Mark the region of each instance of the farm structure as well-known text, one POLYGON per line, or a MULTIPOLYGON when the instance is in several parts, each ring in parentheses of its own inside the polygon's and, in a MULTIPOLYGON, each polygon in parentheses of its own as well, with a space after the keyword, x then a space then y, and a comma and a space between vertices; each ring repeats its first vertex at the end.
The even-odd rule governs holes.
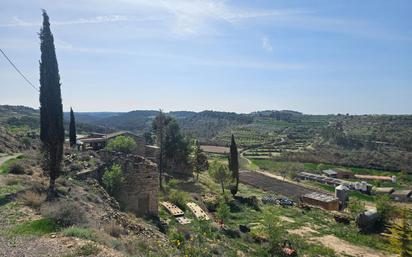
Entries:
POLYGON ((116 132, 107 134, 97 133, 93 133, 85 137, 81 138, 78 139, 78 143, 81 145, 82 149, 87 149, 87 148, 95 150, 99 150, 104 148, 109 140, 113 139, 119 136, 125 136, 132 137, 136 142, 136 143, 141 150, 141 151, 143 155, 145 142, 144 138, 137 135, 131 132, 127 131, 118 131, 120 132, 116 132))
POLYGON ((313 193, 306 194, 301 197, 301 201, 306 204, 320 207, 326 210, 333 211, 338 211, 339 209, 339 199, 333 196, 326 194, 319 193, 315 192, 311 192, 313 193))
POLYGON ((349 171, 337 169, 335 170, 329 169, 327 170, 323 170, 322 173, 329 177, 333 178, 342 179, 348 179, 353 178, 356 176, 350 171, 349 171))
POLYGON ((369 184, 363 181, 361 182, 353 182, 336 178, 333 178, 320 175, 306 172, 301 172, 297 174, 297 178, 304 180, 314 181, 317 182, 330 185, 335 186, 335 187, 341 185, 345 186, 352 190, 357 190, 368 194, 370 193, 372 189, 372 185, 369 184))
POLYGON ((412 201, 412 190, 397 190, 390 194, 390 197, 396 201, 412 201))
POLYGON ((131 132, 127 131, 120 131, 115 133, 105 134, 97 133, 93 133, 87 136, 78 139, 78 144, 83 150, 87 149, 91 149, 97 151, 102 149, 106 146, 107 142, 119 136, 125 136, 133 138, 136 144, 136 147, 133 152, 136 154, 143 156, 148 159, 154 162, 158 161, 160 150, 158 146, 152 145, 146 145, 144 138, 131 132))
POLYGON ((365 180, 371 180, 384 181, 388 181, 394 183, 396 183, 396 176, 383 176, 365 175, 360 175, 356 174, 355 177, 355 178, 365 180))
POLYGON ((372 193, 375 194, 391 194, 396 190, 392 187, 373 187, 372 189, 372 193))

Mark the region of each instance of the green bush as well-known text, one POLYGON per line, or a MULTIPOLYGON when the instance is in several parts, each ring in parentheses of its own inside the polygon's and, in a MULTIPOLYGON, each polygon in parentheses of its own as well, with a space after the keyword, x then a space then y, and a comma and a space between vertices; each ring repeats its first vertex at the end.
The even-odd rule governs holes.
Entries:
POLYGON ((57 226, 53 219, 45 218, 47 219, 43 219, 31 221, 27 221, 23 223, 18 225, 14 228, 11 230, 12 234, 21 235, 42 235, 50 233, 55 232, 57 228, 57 226))
POLYGON ((122 184, 124 179, 123 177, 123 173, 121 169, 120 165, 114 164, 110 169, 106 169, 102 179, 103 185, 106 190, 110 195, 115 196, 117 195, 122 184))
POLYGON ((226 221, 230 214, 230 209, 228 205, 226 204, 224 200, 220 200, 219 205, 216 211, 216 215, 220 220, 223 224, 226 221))
POLYGON ((89 229, 85 228, 78 227, 74 226, 69 226, 71 227, 65 228, 66 229, 62 230, 62 234, 65 236, 71 237, 75 237, 90 240, 95 241, 97 237, 96 238, 96 234, 89 229))
POLYGON ((107 149, 111 151, 121 152, 125 153, 129 153, 133 151, 136 148, 136 144, 135 140, 131 137, 123 136, 119 136, 109 141, 107 145, 107 149))
POLYGON ((186 192, 178 190, 171 190, 171 191, 168 197, 170 201, 183 210, 186 210, 186 204, 190 199, 189 195, 186 192))

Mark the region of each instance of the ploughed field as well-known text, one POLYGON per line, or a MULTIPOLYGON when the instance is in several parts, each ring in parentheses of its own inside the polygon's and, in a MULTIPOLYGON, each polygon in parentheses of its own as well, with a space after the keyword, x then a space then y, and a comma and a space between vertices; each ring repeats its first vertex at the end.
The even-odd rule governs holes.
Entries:
POLYGON ((298 200, 300 196, 314 191, 302 186, 285 181, 280 180, 272 177, 270 177, 260 173, 252 171, 241 171, 239 175, 240 177, 240 181, 245 184, 262 189, 262 190, 272 192, 278 194, 298 200))

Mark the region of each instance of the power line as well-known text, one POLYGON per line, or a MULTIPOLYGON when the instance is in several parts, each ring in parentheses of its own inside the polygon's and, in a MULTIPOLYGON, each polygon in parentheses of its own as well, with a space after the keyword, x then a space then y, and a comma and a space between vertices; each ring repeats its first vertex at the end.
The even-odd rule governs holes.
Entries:
POLYGON ((39 89, 35 86, 34 86, 32 82, 28 79, 27 78, 14 64, 1 48, 0 47, 0 51, 3 55, 8 61, 12 66, 21 76, 30 86, 38 92, 39 92, 39 89))

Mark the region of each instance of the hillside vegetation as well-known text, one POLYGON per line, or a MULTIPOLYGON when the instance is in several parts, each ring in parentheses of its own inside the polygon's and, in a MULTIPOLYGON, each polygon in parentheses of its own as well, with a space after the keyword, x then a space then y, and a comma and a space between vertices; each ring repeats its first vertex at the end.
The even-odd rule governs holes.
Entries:
MULTIPOLYGON (((325 163, 347 166, 371 168, 396 171, 412 169, 412 115, 308 115, 292 111, 265 111, 243 114, 210 111, 196 112, 180 111, 167 114, 176 119, 185 134, 198 138, 202 144, 206 144, 226 146, 230 143, 230 135, 234 133, 240 147, 245 150, 245 155, 254 158, 267 158, 282 161, 291 161, 325 163)), ((116 130, 129 130, 138 134, 143 134, 151 129, 152 120, 160 112, 152 110, 147 111, 135 111, 124 113, 107 112, 89 113, 77 113, 75 117, 79 120, 78 131, 106 132, 116 130)), ((0 125, 6 125, 10 129, 23 128, 38 129, 38 111, 27 107, 17 106, 0 106, 0 125)))

